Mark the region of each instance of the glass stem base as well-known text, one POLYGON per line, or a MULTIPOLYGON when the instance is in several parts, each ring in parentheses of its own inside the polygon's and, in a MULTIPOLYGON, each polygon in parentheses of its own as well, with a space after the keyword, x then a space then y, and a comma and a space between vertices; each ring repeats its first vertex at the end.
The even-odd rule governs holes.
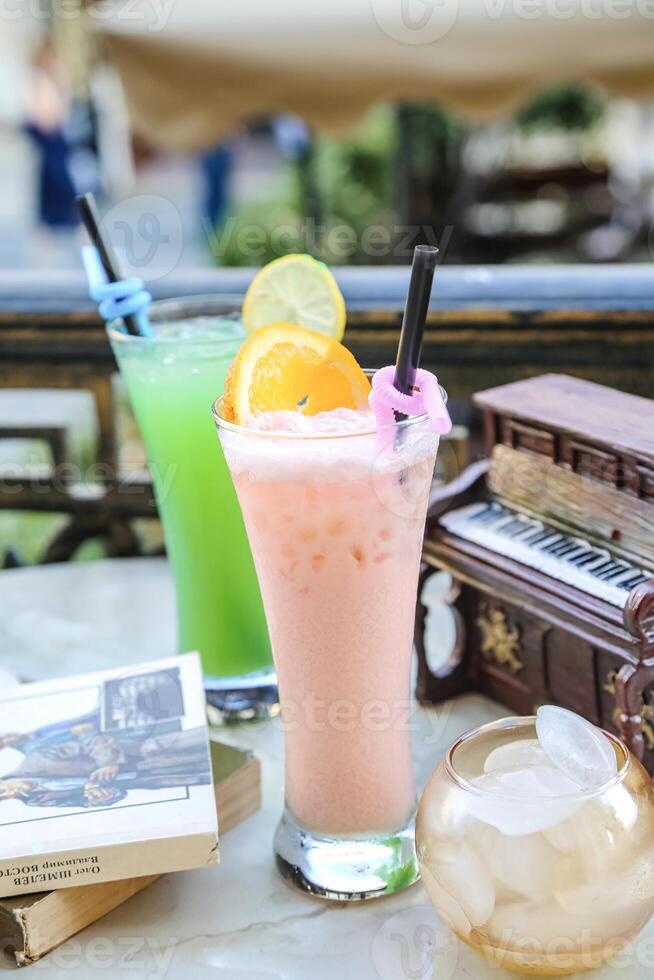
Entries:
POLYGON ((279 701, 276 674, 274 670, 265 670, 237 676, 217 677, 205 676, 204 683, 208 718, 211 725, 222 725, 242 722, 263 720, 277 715, 279 711, 279 701))
POLYGON ((395 832, 363 838, 357 837, 340 838, 323 836, 300 826, 287 808, 278 825, 274 839, 274 852, 278 869, 284 878, 301 891, 321 898, 339 901, 358 901, 382 897, 407 888, 419 879, 419 872, 415 847, 415 822, 413 818, 406 826, 395 832))

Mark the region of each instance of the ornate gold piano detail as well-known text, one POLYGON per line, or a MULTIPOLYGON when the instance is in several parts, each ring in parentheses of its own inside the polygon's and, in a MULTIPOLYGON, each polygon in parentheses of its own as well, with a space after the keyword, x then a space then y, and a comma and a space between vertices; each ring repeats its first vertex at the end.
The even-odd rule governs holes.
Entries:
POLYGON ((506 613, 500 608, 485 602, 480 605, 480 614, 475 621, 482 634, 480 649, 483 656, 506 669, 512 674, 517 674, 525 667, 520 657, 521 650, 520 641, 520 630, 508 624, 506 613))
POLYGON ((595 723, 617 731, 654 774, 654 402, 570 377, 548 375, 482 392, 474 398, 484 413, 487 455, 448 486, 435 491, 430 502, 424 548, 421 587, 436 569, 448 572, 453 580, 452 603, 459 622, 455 655, 449 659, 447 673, 430 671, 423 633, 425 608, 419 601, 415 634, 419 660, 417 698, 431 704, 466 690, 480 690, 519 713, 530 714, 534 704, 557 703, 581 713, 595 723))

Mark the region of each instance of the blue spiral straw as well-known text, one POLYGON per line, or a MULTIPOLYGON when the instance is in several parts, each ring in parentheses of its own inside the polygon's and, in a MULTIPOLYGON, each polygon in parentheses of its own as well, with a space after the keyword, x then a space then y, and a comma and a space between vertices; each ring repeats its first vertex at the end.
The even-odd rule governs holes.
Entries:
POLYGON ((137 278, 120 279, 117 262, 111 243, 101 230, 100 219, 94 197, 90 192, 76 198, 80 216, 93 244, 82 248, 82 258, 89 284, 90 297, 99 304, 99 314, 108 322, 121 317, 129 334, 146 337, 152 335, 147 311, 152 300, 151 294, 145 290, 143 281, 137 278))
POLYGON ((89 285, 89 294, 92 300, 97 303, 100 316, 108 323, 121 318, 130 334, 146 337, 153 336, 149 321, 148 310, 153 296, 145 290, 143 281, 135 277, 109 282, 95 246, 90 245, 81 248, 82 259, 89 285), (130 329, 130 324, 134 324, 136 329, 130 329))

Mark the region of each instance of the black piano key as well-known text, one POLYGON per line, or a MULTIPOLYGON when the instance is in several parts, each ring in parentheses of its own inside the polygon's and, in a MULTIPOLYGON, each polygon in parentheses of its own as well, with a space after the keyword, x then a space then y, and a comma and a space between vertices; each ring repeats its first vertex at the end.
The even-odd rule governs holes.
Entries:
POLYGON ((565 539, 561 534, 556 534, 553 539, 542 542, 538 545, 538 550, 539 550, 545 553, 551 553, 555 548, 563 543, 565 539))
POLYGON ((629 571, 629 566, 623 563, 614 563, 615 566, 601 573, 598 577, 603 581, 609 582, 613 579, 629 571))
POLYGON ((518 533, 522 533, 524 530, 524 522, 517 518, 516 518, 497 528, 498 533, 502 534, 502 536, 511 537, 515 537, 518 533))
POLYGON ((560 557, 560 552, 566 549, 570 544, 570 542, 564 539, 563 541, 557 542, 542 549, 542 550, 553 557, 560 557))
POLYGON ((575 542, 565 538, 565 540, 551 549, 549 553, 558 558, 563 558, 570 553, 578 549, 575 542))
POLYGON ((476 522, 484 523, 498 515, 498 507, 494 504, 487 504, 484 508, 476 513, 471 519, 476 522))
POLYGON ((550 536, 551 532, 547 529, 541 527, 537 527, 528 535, 523 538, 523 542, 530 545, 534 545, 545 538, 550 536))
POLYGON ((610 560, 610 556, 604 551, 595 550, 595 556, 584 565, 586 571, 591 571, 610 560))
POLYGON ((545 543, 552 543, 556 540, 560 540, 562 536, 557 532, 554 531, 550 528, 545 528, 541 533, 531 540, 531 544, 539 548, 543 547, 545 543))
POLYGON ((583 568, 588 565, 597 561, 602 557, 601 553, 591 549, 574 558, 571 562, 579 568, 583 568))
POLYGON ((618 588, 629 591, 637 585, 647 580, 652 576, 642 573, 638 573, 633 576, 616 584, 618 588))
POLYGON ((590 554, 586 545, 577 542, 572 545, 571 550, 565 550, 564 559, 567 563, 576 563, 576 560, 590 554))
MULTIPOLYGON (((535 531, 533 522, 529 522, 525 520, 522 521, 523 527, 517 532, 512 534, 512 538, 520 540, 525 541, 527 540, 527 535, 531 535, 535 531)), ((536 530, 540 530, 539 528, 536 530)))
POLYGON ((507 512, 502 506, 494 505, 489 512, 481 517, 480 523, 491 526, 507 518, 507 512))
POLYGON ((606 575, 616 572, 620 568, 620 563, 613 560, 605 567, 600 571, 596 572, 596 577, 604 581, 606 580, 606 575))
POLYGON ((605 560, 587 570, 595 577, 600 578, 602 573, 604 573, 614 568, 617 564, 612 558, 606 558, 605 560))

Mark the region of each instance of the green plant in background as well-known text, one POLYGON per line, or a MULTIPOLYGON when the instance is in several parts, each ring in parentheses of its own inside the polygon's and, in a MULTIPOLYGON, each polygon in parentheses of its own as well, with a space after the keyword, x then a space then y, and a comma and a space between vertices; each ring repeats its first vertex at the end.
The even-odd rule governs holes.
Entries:
POLYGON ((516 125, 526 131, 554 129, 571 132, 575 132, 588 130, 602 121, 606 108, 606 101, 594 90, 582 85, 560 85, 543 91, 526 103, 516 116, 516 125))
POLYGON ((293 247, 290 243, 297 241, 301 244, 303 234, 299 203, 296 199, 294 187, 294 177, 290 168, 286 168, 283 181, 279 185, 278 195, 261 200, 242 202, 211 235, 208 246, 216 265, 232 267, 263 265, 288 252, 307 251, 311 249, 293 247))
MULTIPOLYGON (((392 248, 366 248, 366 236, 374 229, 390 244, 396 223, 432 227, 435 235, 445 223, 457 228, 461 223, 457 202, 466 179, 461 153, 469 131, 457 117, 437 105, 380 106, 370 111, 361 123, 342 135, 315 135, 303 159, 283 164, 278 181, 259 199, 242 201, 215 234, 210 245, 216 264, 229 266, 260 265, 289 252, 309 252, 332 265, 377 263, 392 260, 392 248)), ((585 138, 603 119, 606 103, 592 88, 571 84, 552 87, 531 98, 513 119, 514 135, 519 138, 553 130, 569 135, 571 140, 585 138)))
POLYGON ((360 124, 344 136, 321 135, 314 138, 309 151, 303 160, 284 163, 279 180, 264 197, 241 202, 213 234, 209 245, 216 264, 228 266, 260 265, 289 252, 309 252, 331 264, 353 264, 372 261, 361 245, 365 231, 375 226, 390 231, 393 221, 392 200, 393 162, 396 143, 395 110, 383 105, 370 112, 360 124))
POLYGON ((365 246, 365 235, 373 228, 390 233, 393 223, 393 162, 396 151, 397 135, 394 109, 382 105, 369 113, 361 124, 342 137, 322 136, 316 140, 315 157, 316 174, 323 201, 324 232, 321 243, 321 258, 332 264, 370 264, 373 260, 365 246))

